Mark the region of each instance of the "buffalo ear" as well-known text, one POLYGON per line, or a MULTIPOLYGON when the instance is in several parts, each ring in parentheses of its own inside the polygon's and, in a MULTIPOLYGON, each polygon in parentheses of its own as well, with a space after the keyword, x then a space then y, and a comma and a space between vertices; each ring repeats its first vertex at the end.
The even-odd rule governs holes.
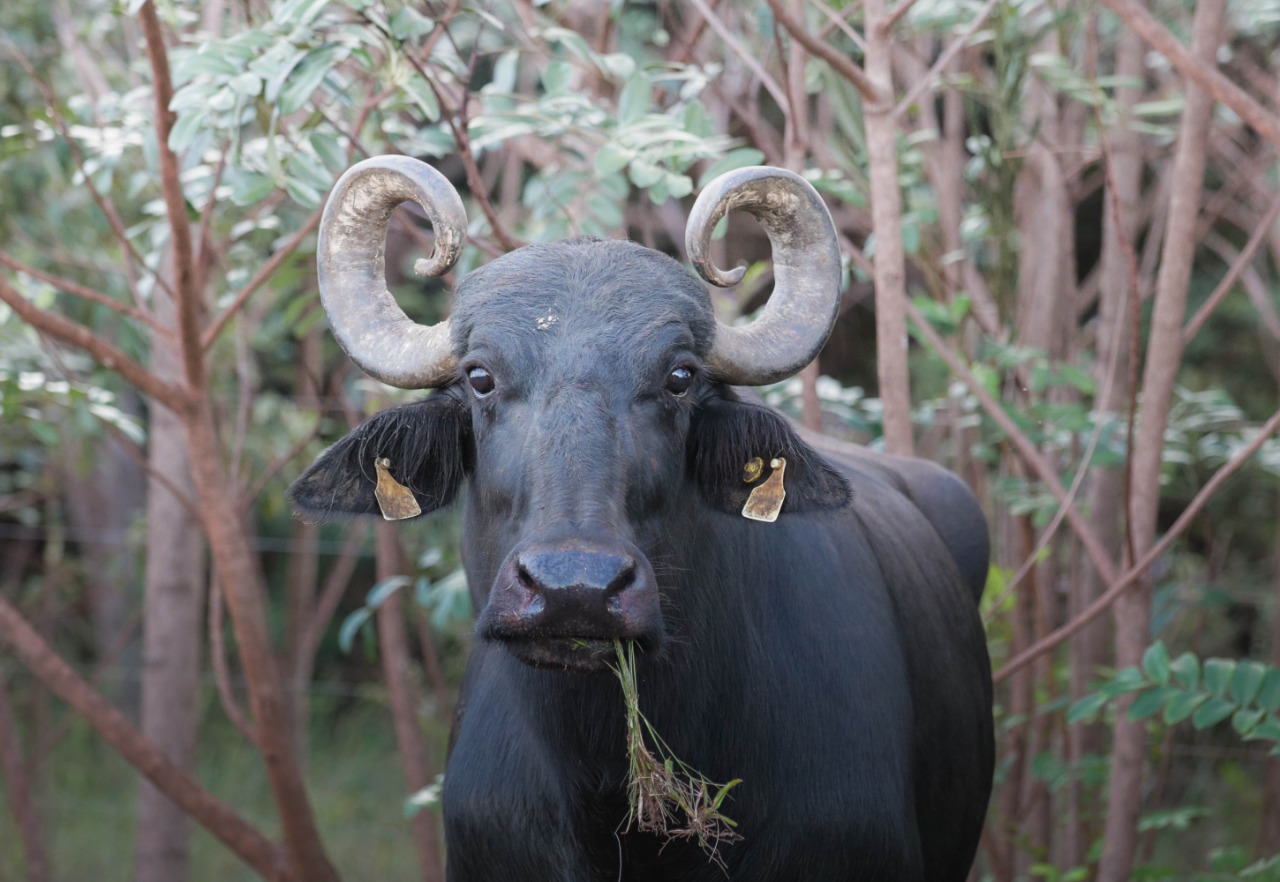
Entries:
POLYGON ((411 491, 424 514, 449 504, 456 496, 471 468, 473 453, 469 406, 447 392, 438 392, 423 400, 376 414, 330 447, 292 484, 286 494, 295 511, 308 520, 381 513, 374 491, 377 477, 375 459, 388 459, 392 477, 411 491))
POLYGON ((769 408, 724 397, 708 401, 698 408, 691 427, 687 449, 688 468, 707 503, 728 513, 740 513, 750 493, 769 473, 768 463, 774 458, 786 458, 784 478, 786 494, 781 514, 839 509, 849 504, 852 494, 848 482, 818 453, 802 440, 786 420, 769 408), (761 478, 751 483, 744 482, 744 466, 757 456, 763 460, 765 468, 761 478))

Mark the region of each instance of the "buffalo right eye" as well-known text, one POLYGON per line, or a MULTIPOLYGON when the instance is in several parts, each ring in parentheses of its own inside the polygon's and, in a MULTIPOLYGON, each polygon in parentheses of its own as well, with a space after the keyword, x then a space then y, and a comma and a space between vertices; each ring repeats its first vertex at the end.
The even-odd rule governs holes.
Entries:
POLYGON ((484 397, 494 391, 495 387, 495 382, 493 376, 485 369, 479 366, 470 368, 467 372, 467 376, 470 386, 478 397, 484 397))

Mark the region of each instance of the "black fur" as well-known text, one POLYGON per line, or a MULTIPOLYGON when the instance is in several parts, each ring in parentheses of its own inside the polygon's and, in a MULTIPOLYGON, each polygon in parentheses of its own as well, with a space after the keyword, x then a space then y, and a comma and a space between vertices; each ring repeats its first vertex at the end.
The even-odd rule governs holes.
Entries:
POLYGON ((841 509, 851 500, 848 482, 799 437, 784 418, 766 407, 739 401, 730 390, 725 390, 699 407, 694 415, 687 448, 688 468, 708 504, 727 512, 739 512, 756 483, 744 483, 743 472, 746 463, 758 456, 766 464, 761 479, 769 474, 768 462, 775 457, 786 458, 784 481, 786 492, 782 513, 841 509))
POLYGON ((288 489, 288 500, 297 512, 310 520, 380 513, 374 493, 376 483, 375 458, 390 459, 392 477, 412 491, 424 514, 450 504, 459 492, 471 467, 472 451, 469 407, 456 390, 444 390, 418 402, 403 405, 373 416, 323 453, 288 489))
POLYGON ((387 456, 426 510, 448 503, 466 480, 462 554, 477 611, 506 594, 520 549, 589 542, 644 555, 652 570, 665 635, 660 649, 638 656, 640 708, 675 754, 714 782, 743 778, 724 807, 744 839, 721 849, 722 871, 692 842, 627 831, 625 729, 619 684, 608 674, 529 667, 502 643, 476 640, 462 689, 445 780, 444 813, 450 882, 600 882, 611 880, 775 882, 961 882, 970 869, 984 817, 994 765, 990 668, 975 599, 987 570, 987 538, 981 510, 958 480, 931 464, 889 457, 816 438, 806 441, 784 418, 713 381, 702 366, 715 330, 706 290, 669 258, 624 241, 580 241, 520 249, 471 274, 459 286, 452 332, 460 366, 483 365, 496 380, 492 394, 474 397, 464 381, 421 402, 376 417, 325 453, 292 489, 295 506, 319 514, 373 512, 373 456, 387 456), (743 519, 744 463, 785 456, 787 499, 776 524, 743 519), (676 365, 692 368, 696 380, 685 396, 668 393, 664 380, 676 365))

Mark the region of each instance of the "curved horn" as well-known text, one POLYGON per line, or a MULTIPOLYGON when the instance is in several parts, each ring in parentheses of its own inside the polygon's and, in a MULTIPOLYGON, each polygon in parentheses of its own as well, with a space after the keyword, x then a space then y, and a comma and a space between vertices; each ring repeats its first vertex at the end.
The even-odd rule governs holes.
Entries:
POLYGON ((428 164, 406 156, 379 156, 362 161, 345 172, 334 187, 324 210, 318 237, 318 281, 322 303, 337 341, 361 369, 382 382, 401 388, 431 388, 447 384, 453 377, 456 362, 452 352, 448 320, 429 326, 415 323, 401 310, 385 285, 385 241, 390 216, 399 203, 412 199, 424 209, 435 232, 435 250, 430 260, 417 260, 414 269, 421 276, 440 276, 451 268, 459 256, 466 232, 466 215, 461 199, 447 179, 428 164))
POLYGON ((717 322, 716 334, 707 362, 712 373, 724 382, 741 385, 763 385, 791 377, 816 357, 830 335, 839 311, 841 264, 834 225, 825 204, 811 185, 791 171, 769 167, 751 167, 729 172, 714 179, 699 196, 691 211, 686 233, 687 253, 701 276, 710 283, 725 288, 740 281, 745 270, 738 268, 725 273, 713 265, 708 253, 712 232, 723 215, 737 208, 752 214, 765 228, 773 248, 774 290, 760 315, 748 325, 736 327, 717 322))

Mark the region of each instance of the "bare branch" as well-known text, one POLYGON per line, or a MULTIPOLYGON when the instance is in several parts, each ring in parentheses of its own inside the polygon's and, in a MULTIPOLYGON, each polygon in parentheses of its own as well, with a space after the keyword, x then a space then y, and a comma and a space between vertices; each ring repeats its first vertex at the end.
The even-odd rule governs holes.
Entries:
POLYGON ((979 379, 975 376, 913 305, 908 300, 906 307, 908 316, 916 325, 920 333, 956 376, 962 380, 988 415, 1005 432, 1016 451, 1055 498, 1091 560, 1106 582, 1111 582, 1115 576, 1115 568, 1102 542, 1083 515, 1071 502, 1055 471, 1034 445, 1005 412, 1003 407, 993 398, 979 379))
POLYGON ((1270 228, 1280 211, 1280 195, 1272 203, 1266 214, 1259 222, 1249 240, 1231 265, 1227 273, 1220 281, 1213 292, 1184 328, 1182 338, 1184 346, 1188 344, 1223 299, 1232 289, 1242 273, 1252 259, 1258 248, 1266 238, 1270 228))
POLYGON ((205 382, 203 356, 199 327, 199 302, 192 237, 178 159, 169 145, 169 138, 176 116, 170 109, 173 93, 170 67, 159 18, 152 0, 147 0, 139 10, 139 17, 146 43, 146 54, 151 68, 155 110, 155 127, 160 183, 169 224, 176 288, 174 293, 177 318, 177 328, 186 381, 192 389, 202 389, 205 382))
POLYGON ((734 53, 756 76, 764 87, 770 94, 779 107, 787 107, 787 98, 784 90, 759 62, 755 55, 742 44, 705 0, 689 0, 701 16, 734 53))
POLYGON ((304 225, 279 248, 272 255, 237 293, 230 304, 211 324, 203 335, 200 345, 205 350, 212 346, 228 323, 243 307, 256 290, 296 251, 302 240, 312 233, 319 224, 323 211, 322 207, 316 209, 304 225))
POLYGON ((159 378, 115 346, 101 338, 85 326, 37 307, 24 298, 8 281, 0 276, 0 300, 6 304, 21 318, 39 332, 83 351, 103 366, 116 372, 150 398, 176 411, 182 411, 187 398, 182 388, 159 378))
POLYGON ((120 302, 75 281, 49 273, 28 265, 0 250, 0 264, 20 273, 43 281, 68 294, 100 305, 145 324, 155 332, 167 335, 170 331, 162 326, 150 315, 140 310, 120 302))
POLYGON ((808 33, 802 21, 798 20, 780 0, 768 0, 768 4, 773 13, 775 19, 793 38, 801 43, 811 53, 823 59, 838 73, 854 85, 870 105, 879 105, 891 101, 891 96, 873 82, 861 68, 828 44, 808 33))
POLYGON ((1173 543, 1185 530, 1222 485, 1252 458, 1265 442, 1280 429, 1280 412, 1276 412, 1260 429, 1256 437, 1215 472, 1165 533, 1138 562, 1118 576, 1107 579, 1109 584, 1106 592, 1065 625, 1008 661, 994 676, 995 683, 999 684, 1028 664, 1073 636, 1110 607, 1173 543))
POLYGON ((18 658, 47 688, 66 702, 110 745, 154 785, 259 874, 268 879, 280 878, 282 851, 226 804, 205 790, 195 778, 168 758, 133 725, 122 713, 95 690, 54 651, 6 598, 0 595, 0 635, 18 658))
POLYGON ((1268 141, 1280 147, 1280 120, 1250 95, 1218 71, 1216 67, 1202 63, 1162 25, 1136 0, 1102 0, 1103 4, 1114 12, 1149 44, 1167 58, 1182 75, 1192 80, 1216 100, 1227 106, 1268 141))
POLYGON ((247 717, 235 698, 231 685, 230 668, 227 657, 224 633, 224 607, 221 583, 215 571, 211 571, 208 589, 208 637, 210 645, 210 660, 221 705, 228 718, 249 743, 261 750, 260 742, 247 717))
MULTIPOLYGON (((893 111, 894 118, 900 117, 909 109, 943 72, 959 52, 963 50, 994 9, 999 0, 989 0, 978 12, 963 34, 952 41, 925 75, 913 85, 907 95, 898 102, 893 111)), ((904 7, 914 0, 904 0, 904 7)))

